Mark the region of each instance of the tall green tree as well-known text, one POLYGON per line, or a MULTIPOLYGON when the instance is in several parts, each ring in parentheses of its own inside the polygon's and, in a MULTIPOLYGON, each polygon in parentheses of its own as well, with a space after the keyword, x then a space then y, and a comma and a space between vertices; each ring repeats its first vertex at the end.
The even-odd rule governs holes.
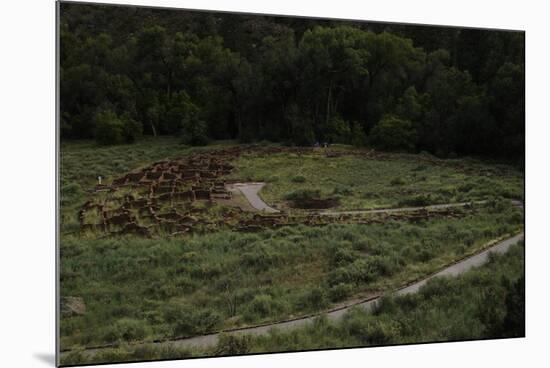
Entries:
MULTIPOLYGON (((119 137, 120 124, 142 128, 128 130, 149 135, 181 135, 184 126, 203 142, 208 139, 271 140, 307 145, 317 141, 352 142, 359 145, 368 138, 372 142, 394 128, 400 134, 411 126, 415 136, 403 144, 389 144, 387 148, 425 150, 441 155, 480 155, 522 160, 524 148, 524 33, 349 22, 242 15, 64 3, 61 7, 60 56, 61 133, 63 138, 86 139, 97 138, 100 131, 119 137)), ((124 142, 137 138, 138 134, 127 139, 112 138, 107 141, 124 142)))

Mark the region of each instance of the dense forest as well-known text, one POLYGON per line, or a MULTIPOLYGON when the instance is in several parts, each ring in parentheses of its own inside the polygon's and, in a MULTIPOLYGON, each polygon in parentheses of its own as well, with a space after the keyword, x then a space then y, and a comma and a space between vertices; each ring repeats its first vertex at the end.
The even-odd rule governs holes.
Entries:
POLYGON ((388 150, 427 151, 442 157, 473 155, 522 161, 524 153, 524 32, 517 32, 327 20, 129 7, 62 3, 60 22, 60 98, 62 139, 94 139, 101 144, 131 143, 141 135, 179 135, 185 144, 200 145, 216 139, 237 139, 243 143, 264 140, 297 145, 311 145, 316 142, 345 143, 360 146, 367 145, 388 150))

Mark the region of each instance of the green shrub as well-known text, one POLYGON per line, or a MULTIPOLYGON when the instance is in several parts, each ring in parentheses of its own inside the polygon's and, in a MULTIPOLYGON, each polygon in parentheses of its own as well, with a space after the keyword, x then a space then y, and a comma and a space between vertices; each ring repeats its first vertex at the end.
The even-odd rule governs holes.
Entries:
POLYGON ((423 262, 426 262, 430 260, 434 257, 434 251, 428 248, 423 248, 417 253, 416 258, 416 260, 423 262))
POLYGON ((128 318, 121 318, 109 327, 105 333, 104 339, 109 342, 127 342, 141 340, 145 337, 150 333, 150 329, 148 325, 145 321, 128 318))
POLYGON ((303 183, 307 180, 306 179, 305 177, 301 175, 298 175, 291 178, 291 180, 292 182, 297 183, 303 183))
POLYGON ((275 183, 279 181, 280 180, 280 176, 278 175, 271 175, 267 176, 259 181, 264 181, 270 183, 275 183))
POLYGON ((339 186, 338 186, 333 189, 333 195, 339 195, 346 196, 351 195, 353 194, 353 190, 350 189, 350 188, 339 186))
POLYGON ((375 147, 390 150, 410 150, 414 149, 416 142, 416 131, 411 122, 391 115, 385 115, 374 127, 371 131, 370 141, 375 147))
POLYGON ((85 354, 83 350, 74 350, 69 352, 65 355, 61 357, 61 363, 64 365, 74 365, 83 364, 83 362, 86 362, 87 355, 85 354))
POLYGON ((368 314, 364 311, 358 308, 349 312, 345 317, 343 321, 343 327, 347 334, 356 338, 363 344, 372 345, 382 345, 399 342, 401 328, 399 322, 385 315, 380 315, 376 316, 368 314))
POLYGON ((296 200, 294 201, 303 200, 307 200, 318 199, 321 197, 320 190, 316 189, 317 190, 309 189, 299 189, 286 194, 285 197, 286 200, 296 200))
POLYGON ((124 129, 123 128, 124 142, 127 143, 133 143, 142 135, 143 131, 143 127, 141 123, 133 119, 129 113, 125 113, 120 117, 123 123, 124 129))
POLYGON ((430 194, 424 195, 425 194, 422 194, 409 198, 399 201, 398 205, 401 206, 415 206, 413 207, 425 206, 429 205, 433 202, 432 197, 430 194))
POLYGON ((517 211, 515 212, 514 212, 508 216, 507 216, 506 220, 508 224, 517 224, 522 222, 523 220, 523 215, 521 212, 517 211))
POLYGON ((388 318, 369 321, 366 326, 366 331, 365 335, 361 336, 362 340, 371 345, 386 345, 399 340, 400 334, 400 324, 396 321, 388 318))
POLYGON ((329 290, 329 297, 332 302, 336 302, 344 300, 352 294, 353 290, 353 286, 349 284, 345 283, 339 283, 339 284, 332 286, 329 290))
POLYGON ((60 200, 62 205, 66 205, 70 202, 72 202, 80 197, 84 194, 84 192, 79 184, 75 183, 71 183, 65 185, 61 187, 60 192, 60 200))
POLYGON ((198 118, 197 114, 192 114, 189 116, 187 116, 183 119, 181 132, 182 138, 182 142, 187 145, 198 146, 203 146, 208 143, 207 128, 206 123, 198 118))
POLYGON ((368 258, 368 262, 371 268, 377 275, 388 276, 395 274, 400 267, 400 260, 398 256, 373 256, 368 258))
POLYGON ((220 315, 210 309, 204 309, 199 311, 194 311, 188 314, 185 319, 178 320, 175 324, 173 332, 177 336, 181 336, 207 333, 212 331, 221 324, 222 319, 220 315))
POLYGON ((405 183, 405 181, 401 178, 398 177, 391 180, 390 183, 393 186, 397 186, 404 185, 405 183))
POLYGON ((349 249, 345 248, 338 247, 330 251, 330 262, 333 267, 339 267, 347 265, 353 262, 357 257, 356 253, 349 249))
POLYGON ((61 195, 64 196, 70 197, 83 194, 83 191, 80 185, 76 183, 71 183, 61 187, 61 195))
POLYGON ((330 143, 349 143, 351 138, 351 131, 349 123, 344 120, 340 116, 336 115, 331 118, 328 123, 325 127, 325 132, 324 136, 326 141, 330 143))
POLYGON ((106 110, 101 110, 95 115, 96 127, 95 138, 98 143, 103 145, 114 144, 118 144, 124 142, 124 124, 118 117, 114 111, 108 109, 106 110))
POLYGON ((199 146, 208 144, 207 126, 206 122, 201 118, 201 109, 192 101, 190 97, 184 90, 173 95, 169 103, 165 108, 159 125, 162 131, 171 134, 179 134, 181 137, 181 142, 186 145, 199 146))
POLYGON ((127 113, 126 113, 119 117, 112 109, 106 108, 108 109, 100 109, 94 117, 96 124, 95 138, 98 144, 104 145, 126 143, 133 143, 142 133, 143 125, 136 121, 127 113))
POLYGON ((359 123, 355 122, 352 124, 351 135, 351 144, 356 147, 362 147, 366 145, 367 143, 367 137, 364 130, 359 123))
POLYGON ((312 289, 308 290, 302 295, 301 300, 301 304, 304 308, 312 310, 320 310, 328 306, 328 299, 326 294, 323 288, 319 287, 313 287, 312 289))
POLYGON ((265 246, 259 246, 259 247, 247 252, 243 253, 240 257, 239 262, 241 266, 247 267, 251 268, 255 270, 261 270, 266 268, 272 266, 276 265, 278 261, 278 256, 265 246))
POLYGON ((232 355, 246 354, 250 352, 251 346, 251 337, 247 335, 240 336, 234 335, 221 334, 219 337, 218 342, 214 351, 214 354, 219 356, 232 355))
POLYGON ((210 280, 217 277, 223 273, 222 266, 218 263, 206 263, 202 264, 189 264, 189 271, 192 277, 201 280, 210 280))
POLYGON ((261 294, 263 295, 256 295, 252 301, 250 307, 253 313, 261 317, 269 316, 272 312, 272 307, 274 303, 273 298, 269 295, 261 294))
POLYGON ((471 191, 476 186, 472 183, 468 182, 463 184, 462 183, 459 187, 458 185, 457 191, 465 193, 471 191))
POLYGON ((354 284, 371 282, 382 275, 391 275, 400 267, 398 257, 390 258, 386 256, 372 256, 365 259, 358 259, 351 263, 345 266, 337 268, 330 272, 329 281, 332 286, 342 283, 350 283, 354 284))
MULTIPOLYGON (((170 345, 165 345, 161 344, 159 345, 137 345, 130 353, 133 359, 138 360, 148 360, 171 359, 179 359, 188 358, 193 356, 192 352, 186 348, 177 347, 170 345)), ((115 360, 110 360, 107 362, 112 362, 115 360)))
POLYGON ((412 169, 412 171, 423 171, 427 169, 428 167, 425 165, 420 165, 412 169))
POLYGON ((170 304, 164 308, 164 319, 172 328, 172 335, 175 337, 188 336, 207 333, 213 331, 221 324, 222 320, 221 316, 216 312, 208 308, 203 308, 199 309, 191 306, 178 304, 170 304))

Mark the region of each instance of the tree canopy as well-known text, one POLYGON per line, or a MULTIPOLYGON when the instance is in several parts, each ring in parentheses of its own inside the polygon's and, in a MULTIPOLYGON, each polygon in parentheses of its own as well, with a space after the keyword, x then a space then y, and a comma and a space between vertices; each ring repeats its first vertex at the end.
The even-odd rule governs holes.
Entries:
POLYGON ((427 151, 440 155, 479 155, 520 160, 524 154, 524 33, 516 32, 336 21, 82 4, 61 3, 60 79, 61 134, 64 139, 94 139, 103 144, 129 143, 141 135, 179 135, 187 144, 204 144, 211 139, 268 140, 308 146, 317 141, 349 143, 359 146, 373 144, 387 149, 427 151))

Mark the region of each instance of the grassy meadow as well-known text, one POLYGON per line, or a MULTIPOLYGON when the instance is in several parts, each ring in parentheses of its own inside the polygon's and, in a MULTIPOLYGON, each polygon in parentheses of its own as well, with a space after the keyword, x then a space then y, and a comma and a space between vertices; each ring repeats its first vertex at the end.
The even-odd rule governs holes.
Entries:
POLYGON ((342 153, 342 156, 326 157, 322 148, 307 154, 282 153, 267 156, 245 155, 235 162, 237 169, 231 177, 249 181, 267 182, 261 193, 263 199, 279 208, 288 209, 288 199, 301 192, 314 192, 321 198, 334 198, 339 203, 338 210, 349 210, 417 206, 433 204, 483 200, 492 197, 499 197, 522 200, 523 196, 523 175, 518 169, 504 165, 491 165, 472 159, 438 160, 428 154, 415 155, 411 154, 384 154, 383 159, 367 158, 357 155, 345 155, 349 150, 345 145, 329 149, 334 153, 342 153))
MULTIPOLYGON (((180 157, 193 152, 231 146, 234 142, 222 142, 202 148, 190 148, 171 138, 142 140, 132 145, 100 147, 91 142, 64 142, 61 147, 61 296, 82 297, 86 304, 86 314, 61 318, 61 348, 75 350, 109 344, 124 347, 126 343, 169 339, 270 322, 316 313, 363 298, 383 293, 420 278, 484 248, 491 241, 519 231, 523 226, 523 212, 508 201, 523 198, 523 174, 511 166, 491 164, 471 159, 455 160, 437 160, 427 155, 387 154, 381 159, 354 154, 361 151, 343 146, 332 149, 342 154, 327 158, 321 149, 302 154, 280 153, 269 155, 246 154, 232 162, 236 168, 227 179, 239 181, 264 181, 268 184, 259 193, 267 203, 288 211, 289 198, 310 191, 319 197, 337 199, 335 210, 394 207, 481 200, 488 202, 459 210, 459 218, 429 218, 416 223, 400 220, 392 220, 377 224, 333 224, 320 227, 292 226, 246 233, 224 230, 219 232, 172 237, 106 236, 99 233, 80 233, 77 212, 90 195, 87 191, 97 183, 96 176, 103 175, 106 184, 127 172, 165 158, 180 157)), ((275 334, 246 343, 246 351, 268 351, 372 344, 357 337, 342 338, 350 326, 335 326, 321 320, 312 327, 287 336, 275 334), (334 335, 318 341, 313 337, 335 330, 334 335)), ((148 358, 189 356, 189 351, 159 350, 155 348, 120 359, 135 360, 148 353, 148 358)), ((376 322, 357 311, 358 332, 376 322)), ((425 341, 446 337, 426 335, 420 340, 418 331, 408 333, 410 341, 425 341)), ((397 308, 382 319, 403 318, 397 308)), ((232 353, 223 347, 209 355, 232 353)), ((388 343, 402 342, 405 337, 391 338, 388 343)), ((241 341, 229 341, 227 346, 240 346, 241 341)), ((65 364, 79 360, 76 352, 65 364)), ((394 329, 393 323, 379 328, 394 329)))
POLYGON ((340 322, 329 322, 326 311, 351 307, 368 299, 387 295, 524 231, 525 104, 525 34, 521 31, 395 25, 391 23, 349 22, 315 18, 282 18, 277 16, 61 2, 58 6, 58 60, 59 215, 59 347, 64 365, 178 358, 521 335, 521 297, 522 246, 461 278, 433 280, 417 295, 386 299, 374 314, 354 309, 340 322), (229 332, 253 326, 264 332, 278 322, 307 317, 317 321, 307 327, 254 336, 233 336, 229 332), (212 342, 201 335, 220 333, 219 344, 203 349, 178 349, 181 338, 212 342))
POLYGON ((202 349, 179 348, 168 345, 147 345, 131 346, 123 344, 115 348, 103 350, 93 355, 87 355, 84 351, 76 350, 65 356, 62 363, 71 364, 182 358, 218 355, 227 355, 304 350, 426 342, 462 340, 524 336, 524 310, 523 306, 524 290, 524 253, 523 244, 514 245, 505 255, 493 255, 489 263, 455 278, 438 278, 430 280, 417 294, 385 298, 375 311, 369 314, 358 308, 350 310, 340 322, 332 322, 321 316, 307 326, 288 331, 273 329, 266 336, 240 336, 222 335, 216 347, 202 349))

